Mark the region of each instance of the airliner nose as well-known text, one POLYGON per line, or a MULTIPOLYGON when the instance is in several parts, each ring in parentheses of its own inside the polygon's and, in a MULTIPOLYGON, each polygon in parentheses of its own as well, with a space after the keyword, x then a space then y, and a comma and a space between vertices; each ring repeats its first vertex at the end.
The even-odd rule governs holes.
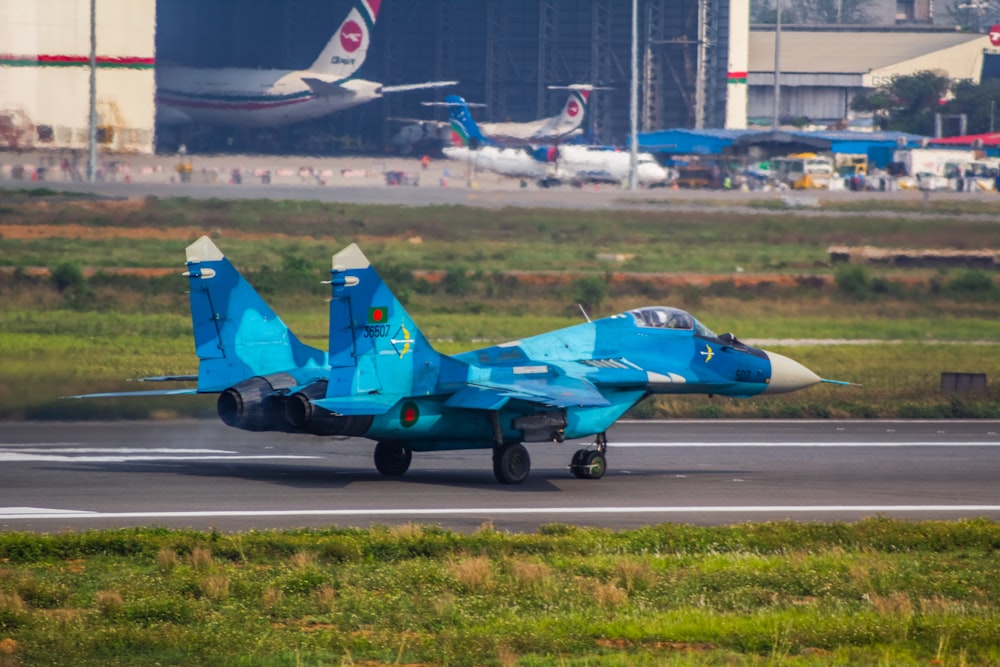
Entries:
POLYGON ((768 387, 763 393, 768 394, 786 393, 805 388, 817 383, 821 382, 821 378, 812 371, 800 363, 780 354, 772 352, 766 352, 771 364, 771 378, 768 387))

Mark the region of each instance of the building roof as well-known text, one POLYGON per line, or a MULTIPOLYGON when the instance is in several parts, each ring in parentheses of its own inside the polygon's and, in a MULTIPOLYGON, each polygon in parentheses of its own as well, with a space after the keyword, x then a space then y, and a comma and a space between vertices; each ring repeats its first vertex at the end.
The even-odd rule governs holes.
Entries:
POLYGON ((993 147, 1000 146, 1000 132, 992 132, 990 133, 976 134, 933 139, 928 142, 931 145, 958 146, 973 146, 980 145, 984 147, 988 146, 993 147))
MULTIPOLYGON (((883 68, 974 41, 985 41, 988 45, 988 38, 981 34, 937 31, 928 32, 872 31, 847 32, 843 31, 815 31, 783 30, 781 34, 781 73, 809 73, 860 74, 883 68)), ((774 30, 762 31, 752 30, 749 37, 749 72, 774 72, 774 30)))
POLYGON ((719 155, 731 147, 744 148, 751 145, 767 145, 788 150, 804 150, 811 149, 840 153, 863 154, 872 146, 901 146, 918 147, 925 138, 919 135, 897 132, 822 131, 818 132, 778 130, 671 129, 639 134, 639 145, 642 150, 678 155, 719 155))

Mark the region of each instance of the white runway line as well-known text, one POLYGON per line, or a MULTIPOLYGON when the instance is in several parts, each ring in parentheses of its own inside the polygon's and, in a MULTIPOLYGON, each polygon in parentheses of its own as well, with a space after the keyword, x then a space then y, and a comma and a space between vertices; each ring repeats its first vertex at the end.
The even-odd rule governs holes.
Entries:
POLYGON ((583 515, 648 514, 676 515, 683 514, 792 514, 822 512, 857 513, 895 513, 1000 512, 1000 505, 857 505, 767 506, 756 505, 752 506, 628 507, 561 507, 539 508, 518 507, 510 508, 404 508, 297 510, 222 510, 188 511, 110 512, 30 508, 0 508, 0 520, 25 519, 161 519, 293 517, 407 517, 478 516, 493 518, 508 516, 551 515, 573 514, 578 517, 583 515))
POLYGON ((608 442, 608 448, 719 448, 723 447, 732 448, 887 448, 910 447, 1000 447, 1000 439, 993 441, 910 441, 888 442, 881 441, 835 442, 709 442, 608 442))

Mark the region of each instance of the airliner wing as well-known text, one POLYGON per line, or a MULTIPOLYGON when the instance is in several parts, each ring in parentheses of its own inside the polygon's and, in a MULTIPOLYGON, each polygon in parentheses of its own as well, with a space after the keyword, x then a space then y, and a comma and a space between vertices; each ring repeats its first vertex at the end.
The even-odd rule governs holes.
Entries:
POLYGON ((401 92, 405 92, 415 90, 429 89, 445 87, 455 85, 459 83, 458 81, 435 81, 431 82, 398 85, 392 86, 383 86, 382 89, 383 94, 401 92))

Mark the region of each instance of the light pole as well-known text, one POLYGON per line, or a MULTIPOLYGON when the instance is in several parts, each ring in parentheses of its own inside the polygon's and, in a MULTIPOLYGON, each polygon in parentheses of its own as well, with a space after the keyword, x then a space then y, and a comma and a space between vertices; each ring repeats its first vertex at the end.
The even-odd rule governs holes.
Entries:
POLYGON ((774 104, 773 117, 773 130, 778 131, 780 124, 780 49, 781 25, 781 0, 775 0, 776 4, 776 16, 774 46, 774 83, 773 100, 774 104))
POLYGON ((630 113, 630 161, 628 183, 628 189, 633 192, 637 186, 638 142, 638 6, 638 0, 632 0, 631 49, 630 113))
POLYGON ((89 108, 87 181, 92 184, 95 180, 96 168, 96 143, 97 125, 96 102, 96 72, 97 66, 96 43, 96 0, 90 0, 90 44, 89 67, 89 108))

